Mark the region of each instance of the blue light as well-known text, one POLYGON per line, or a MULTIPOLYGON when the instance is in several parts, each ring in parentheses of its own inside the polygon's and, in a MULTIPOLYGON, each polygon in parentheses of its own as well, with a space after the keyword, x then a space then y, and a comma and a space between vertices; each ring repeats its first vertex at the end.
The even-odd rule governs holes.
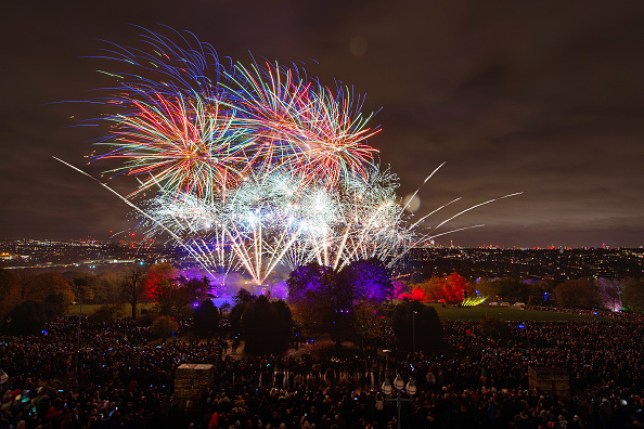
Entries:
POLYGON ((525 329, 526 327, 526 325, 522 323, 519 323, 517 327, 519 328, 517 329, 525 329))

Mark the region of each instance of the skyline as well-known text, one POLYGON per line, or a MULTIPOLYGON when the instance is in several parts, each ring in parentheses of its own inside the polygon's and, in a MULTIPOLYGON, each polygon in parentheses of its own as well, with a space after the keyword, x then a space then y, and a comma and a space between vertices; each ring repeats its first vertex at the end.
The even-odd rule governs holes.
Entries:
MULTIPOLYGON (((100 11, 76 1, 60 5, 46 5, 29 11, 30 6, 12 5, 2 36, 13 41, 6 55, 11 60, 0 69, 6 96, 0 141, 7 156, 3 159, 2 197, 7 203, 1 218, 0 238, 106 238, 108 233, 136 225, 127 221, 129 209, 101 187, 54 161, 56 155, 97 176, 102 166, 85 166, 83 157, 92 151, 91 142, 106 131, 76 127, 78 118, 93 116, 89 105, 56 103, 64 100, 87 99, 107 81, 94 71, 106 64, 80 57, 98 54, 104 46, 97 38, 128 45, 140 31, 129 23, 156 29, 156 22, 191 31, 214 45, 221 55, 248 60, 248 49, 257 58, 304 61, 309 72, 330 83, 335 78, 353 85, 358 93, 367 93, 366 110, 383 109, 375 118, 384 131, 369 142, 381 150, 381 160, 401 177, 400 196, 411 193, 435 167, 445 160, 448 164, 423 188, 421 214, 463 195, 461 209, 496 196, 524 190, 522 196, 483 207, 459 219, 453 227, 484 223, 487 227, 446 237, 438 243, 474 246, 488 244, 525 247, 556 245, 641 247, 644 230, 643 172, 639 165, 644 151, 641 143, 644 85, 639 80, 644 64, 639 55, 644 44, 644 7, 605 11, 596 3, 582 9, 567 5, 549 16, 547 4, 537 11, 524 8, 481 9, 475 4, 428 5, 426 9, 387 9, 384 1, 361 6, 331 2, 326 11, 315 11, 302 4, 281 10, 258 6, 257 12, 241 18, 244 7, 217 3, 177 11, 160 3, 156 10, 130 4, 127 16, 119 14, 125 2, 97 5, 100 11), (206 10, 220 12, 219 26, 209 28, 206 10), (246 22, 253 31, 235 32, 234 22, 246 22), (423 42, 428 52, 418 53, 415 40, 423 42), (278 32, 271 37, 261 37, 270 28, 278 32), (546 23, 550 32, 534 33, 546 23), (426 30, 408 22, 427 25, 426 30)), ((118 182, 115 187, 126 192, 132 188, 118 182)))

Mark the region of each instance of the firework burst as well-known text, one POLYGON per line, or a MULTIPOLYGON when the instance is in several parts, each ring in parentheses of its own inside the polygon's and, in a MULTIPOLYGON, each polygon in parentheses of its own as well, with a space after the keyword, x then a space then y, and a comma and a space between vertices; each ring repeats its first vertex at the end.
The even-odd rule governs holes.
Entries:
POLYGON ((224 189, 235 185, 247 166, 244 150, 250 145, 247 134, 234 126, 235 118, 223 112, 222 106, 214 100, 207 101, 196 95, 187 100, 179 94, 172 98, 155 92, 147 102, 133 99, 131 112, 110 117, 106 120, 112 123, 112 139, 100 145, 110 146, 110 151, 98 157, 104 159, 118 159, 124 163, 110 172, 124 172, 141 178, 141 183, 135 194, 157 186, 167 192, 193 193, 210 202, 224 189))
POLYGON ((267 161, 304 171, 311 181, 322 179, 333 186, 341 179, 355 175, 365 177, 378 151, 367 144, 367 139, 379 133, 379 128, 367 127, 372 115, 365 116, 361 113, 362 101, 347 88, 338 85, 335 91, 320 84, 317 80, 307 81, 304 77, 305 73, 295 66, 285 67, 278 64, 267 63, 262 66, 254 63, 249 69, 240 64, 235 65, 235 73, 229 77, 233 84, 230 88, 240 101, 240 108, 243 113, 240 123, 252 130, 257 139, 256 157, 263 163, 267 161))

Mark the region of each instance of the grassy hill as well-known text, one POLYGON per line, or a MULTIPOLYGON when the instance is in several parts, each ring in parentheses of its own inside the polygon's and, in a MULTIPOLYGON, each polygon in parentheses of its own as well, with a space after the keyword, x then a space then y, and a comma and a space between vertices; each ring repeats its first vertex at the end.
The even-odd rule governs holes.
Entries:
POLYGON ((576 321, 580 322, 603 318, 600 316, 593 316, 585 314, 536 310, 530 309, 522 310, 518 308, 506 307, 495 307, 483 305, 472 307, 458 307, 448 306, 444 307, 439 304, 427 304, 434 307, 442 320, 463 321, 476 321, 484 317, 491 317, 498 318, 502 320, 525 321, 576 321))

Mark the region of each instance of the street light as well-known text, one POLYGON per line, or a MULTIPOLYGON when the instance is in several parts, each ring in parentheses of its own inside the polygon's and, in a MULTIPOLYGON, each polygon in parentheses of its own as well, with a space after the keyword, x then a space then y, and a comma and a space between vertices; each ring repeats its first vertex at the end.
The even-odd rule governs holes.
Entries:
POLYGON ((81 282, 75 282, 76 289, 76 293, 78 297, 79 302, 78 328, 77 341, 77 348, 76 373, 77 379, 79 376, 80 361, 81 347, 82 325, 83 303, 83 291, 81 287, 81 282))
POLYGON ((391 352, 391 350, 387 349, 383 349, 382 351, 385 355, 386 361, 385 373, 386 375, 388 371, 388 367, 389 355, 391 352))
POLYGON ((413 311, 412 314, 412 336, 413 348, 412 352, 415 353, 416 347, 415 325, 415 317, 418 313, 418 311, 413 311))
POLYGON ((386 398, 385 401, 390 402, 396 402, 397 410, 397 428, 401 429, 401 420, 400 418, 402 402, 412 402, 412 397, 416 394, 417 390, 414 379, 410 379, 405 386, 404 378, 397 374, 392 385, 387 378, 382 384, 381 388, 383 393, 387 396, 392 395, 395 386, 396 392, 396 396, 393 398, 386 398), (403 394, 404 392, 410 396, 409 398, 403 398, 403 394))

